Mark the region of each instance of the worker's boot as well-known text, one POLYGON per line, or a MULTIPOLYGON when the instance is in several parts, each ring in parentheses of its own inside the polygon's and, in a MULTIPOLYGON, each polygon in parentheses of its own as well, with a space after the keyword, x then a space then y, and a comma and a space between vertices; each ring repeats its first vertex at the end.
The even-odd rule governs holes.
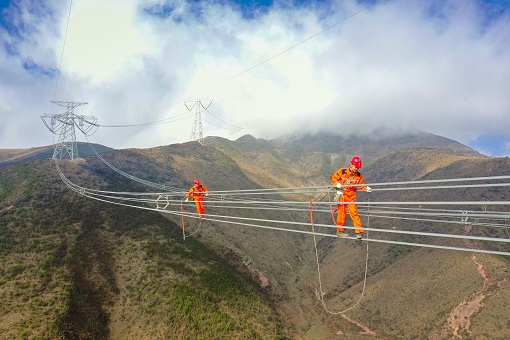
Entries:
POLYGON ((336 235, 338 236, 336 237, 348 237, 349 235, 348 233, 344 232, 337 231, 336 235))

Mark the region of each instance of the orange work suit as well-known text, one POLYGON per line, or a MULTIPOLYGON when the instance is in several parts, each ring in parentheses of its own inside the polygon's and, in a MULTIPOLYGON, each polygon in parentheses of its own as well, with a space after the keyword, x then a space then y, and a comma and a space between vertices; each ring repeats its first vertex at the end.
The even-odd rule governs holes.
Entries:
POLYGON ((188 192, 186 196, 186 200, 187 199, 192 195, 195 202, 197 211, 199 215, 200 215, 204 214, 205 210, 204 211, 203 197, 203 193, 204 191, 207 195, 208 194, 208 190, 205 186, 201 185, 194 185, 188 192))
MULTIPOLYGON (((349 185, 364 184, 363 176, 357 171, 353 172, 348 168, 341 168, 330 177, 331 181, 335 184, 340 183, 343 188, 343 193, 340 197, 340 202, 356 202, 356 192, 358 189, 362 190, 366 190, 366 186, 351 186, 349 185)), ((336 225, 339 226, 344 226, 346 221, 346 207, 348 210, 351 218, 353 222, 356 234, 363 234, 364 232, 362 228, 361 220, 357 213, 357 204, 338 204, 338 210, 336 225)), ((344 228, 338 227, 337 232, 344 232, 344 228)))

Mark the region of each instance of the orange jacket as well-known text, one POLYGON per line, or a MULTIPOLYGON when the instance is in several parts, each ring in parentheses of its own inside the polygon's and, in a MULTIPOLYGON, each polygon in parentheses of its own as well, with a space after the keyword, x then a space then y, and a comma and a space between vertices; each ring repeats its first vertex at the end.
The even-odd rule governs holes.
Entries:
POLYGON ((199 186, 193 186, 189 191, 186 196, 186 199, 193 195, 193 199, 196 201, 203 201, 203 194, 201 193, 206 192, 204 193, 208 194, 208 190, 205 186, 201 185, 197 185, 199 186))
POLYGON ((366 190, 366 186, 351 186, 349 185, 364 184, 364 180, 362 175, 358 172, 352 173, 349 168, 341 168, 330 177, 333 184, 341 183, 343 190, 343 194, 345 201, 356 201, 356 192, 358 189, 362 190, 366 190))

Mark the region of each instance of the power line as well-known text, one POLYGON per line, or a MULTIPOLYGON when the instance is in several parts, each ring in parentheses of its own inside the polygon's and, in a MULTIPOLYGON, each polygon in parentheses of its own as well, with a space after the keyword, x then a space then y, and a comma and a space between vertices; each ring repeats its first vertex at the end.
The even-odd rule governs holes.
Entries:
POLYGON ((208 113, 213 117, 218 120, 229 126, 231 126, 231 128, 229 128, 222 126, 217 125, 210 122, 204 119, 202 120, 209 124, 225 130, 241 130, 250 129, 236 126, 225 121, 215 115, 209 110, 207 109, 208 110, 204 110, 208 113))
POLYGON ((160 120, 149 122, 133 124, 114 125, 110 125, 96 124, 95 125, 99 127, 107 127, 112 128, 110 127, 119 128, 127 127, 148 126, 164 124, 165 124, 174 122, 189 118, 190 117, 189 112, 183 112, 183 113, 173 116, 160 120), (182 116, 186 116, 181 118, 177 119, 176 118, 182 116))
POLYGON ((68 15, 65 32, 64 39, 61 56, 60 63, 58 71, 56 84, 54 94, 54 100, 56 100, 57 89, 58 87, 59 81, 62 65, 65 47, 68 29, 69 24, 70 20, 71 11, 72 5, 72 0, 70 2, 68 15))
POLYGON ((264 60, 248 68, 239 73, 224 80, 218 83, 196 93, 191 96, 195 96, 199 94, 210 90, 221 85, 238 77, 278 57, 301 45, 314 38, 318 36, 340 24, 352 18, 362 12, 373 6, 375 4, 371 4, 348 16, 324 29, 301 41, 296 44, 291 46, 276 54, 267 59, 264 60))
MULTIPOLYGON (((66 178, 55 160, 60 176, 67 186, 79 194, 90 198, 105 202, 142 209, 177 215, 182 214, 187 217, 198 218, 197 214, 168 209, 172 207, 176 208, 182 204, 182 196, 185 190, 166 193, 128 193, 106 192, 84 188, 76 185, 66 178), (152 205, 152 208, 146 205, 152 205)), ((231 216, 223 214, 206 214, 202 219, 211 221, 244 226, 322 236, 337 237, 329 233, 309 232, 310 222, 275 220, 250 217, 231 216), (301 231, 298 227, 305 228, 301 231)), ((416 237, 433 237, 443 239, 459 239, 475 241, 510 243, 510 239, 472 235, 464 235, 440 233, 426 231, 398 230, 366 227, 365 230, 380 233, 385 233, 389 235, 410 235, 416 237)), ((247 208, 254 210, 264 209, 269 210, 273 208, 269 206, 262 206, 252 205, 260 203, 276 205, 301 207, 301 211, 306 211, 302 208, 309 203, 294 201, 251 201, 241 202, 236 200, 232 201, 221 200, 217 201, 206 201, 210 209, 222 207, 235 208, 230 203, 245 203, 247 208), (224 205, 215 207, 215 203, 220 203, 224 205)), ((425 243, 414 243, 376 238, 364 239, 369 242, 377 242, 445 249, 460 250, 503 255, 510 255, 510 252, 456 247, 425 243)), ((336 225, 315 223, 314 227, 330 229, 336 228, 336 225)), ((431 221, 443 223, 452 223, 452 221, 431 221)), ((425 205, 435 202, 420 202, 425 205)), ((488 205, 495 202, 482 202, 488 205)), ((345 226, 346 229, 354 229, 353 227, 345 226)), ((454 202, 459 205, 464 202, 454 202)), ((487 227, 494 226, 490 224, 486 224, 487 227)), ((376 202, 370 202, 371 206, 376 202)), ((322 202, 313 202, 317 204, 322 202)))

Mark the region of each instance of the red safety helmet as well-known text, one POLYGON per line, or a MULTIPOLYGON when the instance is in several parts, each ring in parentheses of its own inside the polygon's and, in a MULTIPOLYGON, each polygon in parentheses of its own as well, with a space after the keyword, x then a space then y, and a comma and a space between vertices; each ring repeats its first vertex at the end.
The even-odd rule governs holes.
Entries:
POLYGON ((351 164, 355 166, 356 168, 361 169, 362 167, 362 161, 360 157, 356 156, 351 159, 351 164))
POLYGON ((194 181, 195 186, 196 185, 200 185, 200 180, 196 179, 194 181))

